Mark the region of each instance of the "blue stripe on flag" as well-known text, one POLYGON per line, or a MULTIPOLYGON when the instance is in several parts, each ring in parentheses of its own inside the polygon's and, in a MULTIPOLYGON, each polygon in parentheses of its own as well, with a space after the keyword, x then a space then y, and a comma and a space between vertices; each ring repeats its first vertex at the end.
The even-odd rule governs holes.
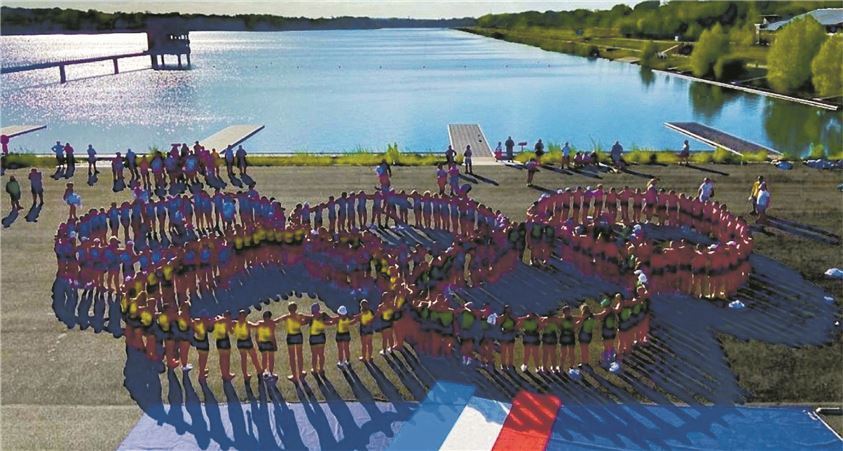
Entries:
POLYGON ((389 448, 393 450, 400 450, 439 449, 443 443, 475 391, 474 386, 444 382, 437 382, 420 405, 412 417, 398 431, 389 448))

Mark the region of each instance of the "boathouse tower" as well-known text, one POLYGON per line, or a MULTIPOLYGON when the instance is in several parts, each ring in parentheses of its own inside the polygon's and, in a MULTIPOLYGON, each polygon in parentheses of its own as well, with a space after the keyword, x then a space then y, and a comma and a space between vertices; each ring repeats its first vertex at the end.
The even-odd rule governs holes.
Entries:
POLYGON ((151 65, 153 69, 160 70, 168 68, 165 63, 165 55, 176 55, 177 59, 177 64, 176 68, 180 69, 189 68, 191 65, 190 55, 191 51, 190 47, 189 30, 180 20, 175 18, 170 20, 162 19, 148 22, 146 32, 147 36, 148 50, 151 60, 151 65), (186 57, 186 66, 183 65, 182 57, 186 57))

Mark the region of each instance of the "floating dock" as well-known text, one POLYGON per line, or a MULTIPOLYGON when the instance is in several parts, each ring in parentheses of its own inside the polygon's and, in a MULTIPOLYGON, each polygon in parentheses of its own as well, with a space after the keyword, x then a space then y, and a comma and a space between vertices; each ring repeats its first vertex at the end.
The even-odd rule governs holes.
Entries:
POLYGON ((208 149, 215 149, 221 153, 228 145, 236 146, 265 128, 264 125, 245 124, 243 125, 236 125, 230 126, 214 134, 209 137, 199 141, 201 145, 208 149))
POLYGON ((696 122, 666 122, 665 126, 692 138, 714 147, 720 147, 726 150, 742 156, 743 152, 758 152, 762 151, 767 152, 768 158, 774 158, 780 156, 781 152, 760 145, 729 134, 696 122))
POLYGON ((40 130, 45 129, 47 125, 11 125, 13 126, 8 126, 0 128, 0 134, 10 138, 21 135, 40 130))
POLYGON ((465 151, 467 145, 471 145, 474 160, 481 158, 495 158, 486 138, 478 124, 449 124, 448 129, 450 144, 459 156, 465 151))

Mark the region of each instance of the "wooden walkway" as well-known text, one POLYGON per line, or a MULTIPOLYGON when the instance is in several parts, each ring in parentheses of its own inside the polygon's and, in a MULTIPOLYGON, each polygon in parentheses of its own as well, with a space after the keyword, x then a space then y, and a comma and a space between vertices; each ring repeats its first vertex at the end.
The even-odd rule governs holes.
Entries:
POLYGON ((726 150, 734 153, 740 155, 744 152, 757 152, 762 151, 767 152, 769 158, 773 158, 781 155, 781 152, 760 145, 729 134, 696 122, 666 122, 665 126, 713 147, 720 147, 726 150))
POLYGON ((484 158, 495 158, 486 138, 478 124, 449 124, 448 129, 450 143, 459 156, 464 152, 467 145, 471 145, 473 153, 473 159, 484 158))
POLYGON ((199 141, 201 145, 208 149, 215 149, 222 153, 228 145, 236 146, 263 129, 264 125, 245 124, 243 125, 236 125, 230 126, 214 134, 209 137, 199 141))
POLYGON ((0 135, 4 135, 10 138, 21 135, 40 130, 45 129, 47 125, 11 125, 13 126, 8 126, 0 128, 0 135))

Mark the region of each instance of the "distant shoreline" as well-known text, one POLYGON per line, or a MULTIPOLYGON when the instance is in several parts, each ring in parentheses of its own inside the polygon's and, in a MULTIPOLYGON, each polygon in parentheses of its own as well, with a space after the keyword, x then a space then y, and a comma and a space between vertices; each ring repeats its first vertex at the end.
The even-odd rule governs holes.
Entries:
POLYGON ((231 15, 184 14, 174 13, 108 13, 92 10, 29 8, 3 6, 0 10, 0 36, 17 36, 55 34, 91 34, 142 33, 151 25, 161 21, 191 31, 297 31, 320 30, 363 30, 393 28, 454 28, 472 26, 477 20, 473 18, 431 19, 350 17, 323 18, 287 17, 263 14, 231 15))

